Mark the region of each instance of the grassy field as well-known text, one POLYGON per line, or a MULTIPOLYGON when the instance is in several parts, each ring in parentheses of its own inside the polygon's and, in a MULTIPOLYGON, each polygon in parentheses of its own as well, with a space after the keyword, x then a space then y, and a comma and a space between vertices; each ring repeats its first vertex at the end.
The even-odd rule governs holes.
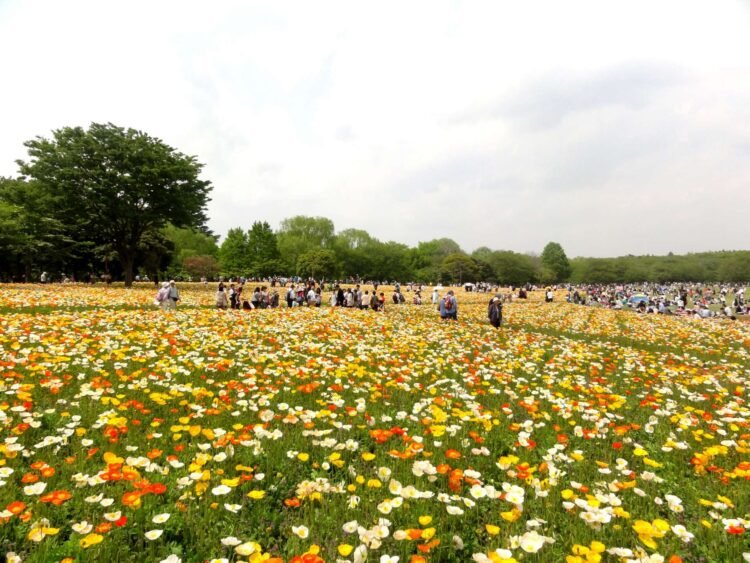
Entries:
POLYGON ((504 326, 495 331, 486 320, 487 295, 459 292, 458 322, 442 322, 433 305, 387 305, 385 313, 320 307, 237 312, 213 309, 213 288, 181 283, 183 300, 177 312, 163 312, 153 307, 154 287, 0 286, 0 551, 27 561, 400 561, 678 562, 741 561, 750 559, 750 325, 746 322, 688 320, 543 302, 541 292, 527 302, 506 304, 504 326))

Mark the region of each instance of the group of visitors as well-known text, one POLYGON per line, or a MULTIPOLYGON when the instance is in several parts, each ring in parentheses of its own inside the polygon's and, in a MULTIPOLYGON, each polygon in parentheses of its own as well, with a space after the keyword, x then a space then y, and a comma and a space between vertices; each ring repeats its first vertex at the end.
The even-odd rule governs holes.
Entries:
POLYGON ((216 304, 217 308, 223 309, 227 308, 249 310, 257 309, 274 308, 279 306, 279 293, 276 289, 271 291, 265 286, 256 286, 252 293, 248 295, 245 291, 245 282, 241 281, 237 282, 232 281, 227 284, 221 281, 218 286, 216 296, 216 304))
MULTIPOLYGON (((247 310, 277 308, 280 304, 279 290, 257 285, 251 294, 245 290, 246 282, 239 281, 219 282, 216 295, 216 307, 220 309, 238 309, 247 310)), ((344 288, 339 284, 335 284, 332 288, 329 306, 365 310, 384 311, 386 302, 385 292, 363 290, 358 283, 353 287, 344 288)), ((322 303, 323 286, 311 281, 304 283, 290 283, 285 289, 285 297, 288 308, 299 307, 320 307, 322 303)), ((448 290, 444 296, 440 298, 437 286, 432 292, 432 303, 437 307, 441 320, 458 320, 458 301, 453 290, 448 290)), ((162 309, 175 309, 180 296, 174 280, 163 282, 155 298, 155 303, 162 309)), ((490 300, 487 313, 490 322, 496 329, 502 324, 502 310, 504 297, 498 294, 490 300)), ((397 284, 391 298, 394 304, 404 304, 406 300, 397 284)), ((415 291, 412 304, 422 305, 420 288, 415 291)))
POLYGON ((177 288, 174 280, 167 282, 163 282, 155 297, 155 302, 162 310, 175 309, 180 298, 180 294, 177 288))
POLYGON ((705 318, 726 317, 735 318, 739 315, 750 315, 750 306, 745 300, 745 290, 743 286, 725 284, 720 286, 704 284, 638 284, 620 285, 588 284, 568 287, 567 301, 574 304, 611 308, 616 310, 630 308, 637 312, 705 318))

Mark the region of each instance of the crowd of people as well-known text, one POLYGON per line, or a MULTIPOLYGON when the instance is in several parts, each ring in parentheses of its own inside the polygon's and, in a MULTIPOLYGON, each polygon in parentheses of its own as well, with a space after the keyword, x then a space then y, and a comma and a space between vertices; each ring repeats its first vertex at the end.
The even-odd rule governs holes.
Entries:
MULTIPOLYGON (((490 323, 497 328, 502 324, 504 302, 528 298, 528 291, 543 290, 545 303, 553 302, 558 291, 567 288, 566 301, 572 304, 620 309, 629 308, 639 313, 651 313, 701 318, 722 317, 735 318, 739 315, 750 315, 750 305, 745 300, 745 287, 734 285, 715 286, 696 284, 643 284, 613 285, 597 284, 538 287, 529 285, 510 289, 510 294, 499 293, 500 288, 489 284, 472 284, 465 291, 494 293, 487 306, 487 317, 490 323)), ((362 288, 364 284, 318 283, 312 280, 273 280, 267 285, 254 285, 250 280, 238 279, 226 282, 220 281, 217 288, 215 303, 218 309, 241 309, 246 310, 278 308, 285 302, 287 307, 321 307, 324 303, 324 293, 330 293, 327 302, 328 306, 377 311, 384 311, 388 302, 394 305, 411 304, 422 305, 424 286, 417 284, 407 284, 404 293, 399 283, 395 283, 389 298, 384 291, 378 291, 380 282, 372 282, 372 290, 362 288)), ((442 320, 458 320, 458 299, 451 288, 441 296, 439 285, 432 289, 430 300, 442 320)), ((154 302, 164 309, 174 309, 180 297, 174 281, 162 283, 154 302)))
POLYGON ((750 315, 750 304, 745 301, 745 286, 726 284, 718 286, 706 284, 678 284, 644 284, 614 285, 596 284, 568 286, 567 301, 574 304, 620 309, 630 308, 640 313, 673 315, 700 318, 726 317, 735 319, 740 315, 750 315))

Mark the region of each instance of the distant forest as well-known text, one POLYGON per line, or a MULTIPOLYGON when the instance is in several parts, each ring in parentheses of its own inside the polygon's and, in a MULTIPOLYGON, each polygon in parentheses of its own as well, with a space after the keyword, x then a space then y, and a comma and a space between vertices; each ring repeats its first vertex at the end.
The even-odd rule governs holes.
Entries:
POLYGON ((201 177, 203 164, 141 131, 94 122, 89 128, 67 127, 54 131, 51 138, 38 137, 25 143, 29 159, 18 161, 19 177, 0 179, 0 281, 38 281, 44 271, 52 281, 66 276, 80 281, 105 276, 131 284, 137 276, 155 278, 245 277, 258 278, 298 276, 331 279, 460 283, 481 281, 518 286, 528 283, 707 282, 750 282, 750 251, 729 251, 661 256, 630 256, 615 258, 568 258, 561 244, 550 241, 538 255, 482 247, 468 254, 451 238, 437 238, 412 247, 393 241, 384 242, 359 229, 335 230, 332 220, 322 217, 295 216, 284 220, 276 231, 265 221, 230 229, 222 242, 207 229, 206 207, 213 185, 201 177))

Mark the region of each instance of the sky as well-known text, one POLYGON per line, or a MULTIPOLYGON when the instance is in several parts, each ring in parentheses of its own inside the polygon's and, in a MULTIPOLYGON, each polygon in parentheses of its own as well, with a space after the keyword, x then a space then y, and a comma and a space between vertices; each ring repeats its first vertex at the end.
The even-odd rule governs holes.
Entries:
POLYGON ((202 177, 213 182, 208 225, 219 236, 260 219, 278 228, 282 219, 296 215, 330 217, 338 231, 359 227, 377 238, 409 244, 448 236, 470 252, 478 247, 540 253, 547 241, 559 242, 569 256, 610 256, 750 248, 750 1, 493 1, 256 2, 0 0, 0 176, 17 175, 16 160, 27 158, 23 142, 62 127, 106 123, 142 130, 205 164, 202 177))

